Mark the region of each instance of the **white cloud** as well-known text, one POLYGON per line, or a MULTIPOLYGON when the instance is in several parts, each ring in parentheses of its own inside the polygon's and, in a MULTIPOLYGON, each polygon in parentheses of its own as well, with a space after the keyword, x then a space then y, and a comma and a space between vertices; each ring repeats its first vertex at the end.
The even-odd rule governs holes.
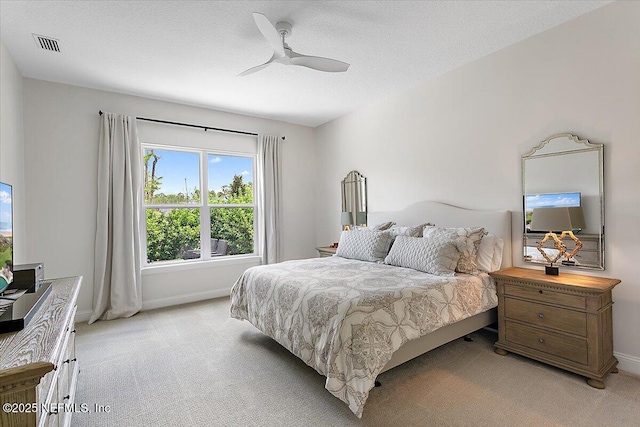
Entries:
POLYGON ((241 171, 241 175, 249 175, 250 173, 249 171, 245 170, 242 172, 241 171))
POLYGON ((0 202, 8 204, 11 204, 11 199, 8 192, 4 191, 0 191, 0 202))
POLYGON ((223 160, 219 157, 217 156, 212 158, 208 161, 213 164, 218 163, 219 163, 223 160))

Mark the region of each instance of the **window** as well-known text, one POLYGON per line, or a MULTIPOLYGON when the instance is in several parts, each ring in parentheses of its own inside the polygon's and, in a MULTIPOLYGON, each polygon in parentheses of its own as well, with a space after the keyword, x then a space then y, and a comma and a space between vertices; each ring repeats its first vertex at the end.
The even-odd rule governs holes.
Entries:
POLYGON ((207 259, 219 257, 254 253, 254 240, 255 206, 253 194, 254 182, 254 157, 249 155, 233 155, 213 152, 206 150, 168 149, 162 146, 145 145, 143 147, 144 199, 146 251, 147 264, 163 261, 207 259))

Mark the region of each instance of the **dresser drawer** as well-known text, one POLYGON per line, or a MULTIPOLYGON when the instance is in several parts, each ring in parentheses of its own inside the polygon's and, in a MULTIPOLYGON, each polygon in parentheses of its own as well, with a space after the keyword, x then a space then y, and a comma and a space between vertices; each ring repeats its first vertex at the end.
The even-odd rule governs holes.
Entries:
POLYGON ((504 284, 504 291, 505 295, 518 297, 538 302, 543 302, 565 306, 580 309, 586 309, 586 301, 585 297, 567 294, 545 289, 540 289, 533 287, 526 287, 508 284, 504 284))
POLYGON ((532 302, 509 298, 505 298, 505 316, 509 319, 513 319, 528 323, 534 326, 542 326, 582 336, 586 336, 586 314, 583 312, 579 312, 532 302))
POLYGON ((587 341, 583 339, 570 337, 546 331, 533 327, 511 322, 506 322, 505 327, 505 333, 506 341, 528 347, 560 358, 572 361, 584 365, 588 365, 588 356, 587 341))

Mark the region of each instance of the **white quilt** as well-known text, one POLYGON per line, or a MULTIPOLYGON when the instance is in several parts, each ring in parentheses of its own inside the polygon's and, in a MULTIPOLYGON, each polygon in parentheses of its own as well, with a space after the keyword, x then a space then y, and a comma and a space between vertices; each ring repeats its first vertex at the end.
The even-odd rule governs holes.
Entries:
POLYGON ((445 326, 490 309, 497 305, 496 289, 491 278, 486 273, 476 276, 459 274, 455 277, 441 277, 405 268, 347 259, 336 256, 286 262, 249 268, 236 282, 231 293, 231 316, 249 322, 282 345, 327 378, 325 388, 348 405, 359 418, 377 376, 397 349, 406 342, 445 326))

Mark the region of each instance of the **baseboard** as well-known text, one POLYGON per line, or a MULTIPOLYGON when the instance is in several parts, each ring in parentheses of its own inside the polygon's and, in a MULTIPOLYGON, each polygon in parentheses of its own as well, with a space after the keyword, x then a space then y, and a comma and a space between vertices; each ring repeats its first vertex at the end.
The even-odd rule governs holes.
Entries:
POLYGON ((618 360, 619 363, 617 367, 621 370, 635 374, 640 376, 640 357, 637 357, 615 352, 614 351, 614 355, 618 360))
MULTIPOLYGON (((183 304, 204 300, 222 297, 230 295, 230 289, 218 289, 209 291, 202 292, 170 297, 153 299, 147 301, 143 301, 141 311, 149 310, 183 304)), ((75 321, 79 323, 82 322, 86 322, 91 318, 92 310, 76 311, 75 321)))
POLYGON ((228 289, 219 289, 201 292, 163 298, 159 298, 143 301, 142 306, 142 311, 189 303, 204 300, 222 297, 230 295, 230 288, 228 289))

